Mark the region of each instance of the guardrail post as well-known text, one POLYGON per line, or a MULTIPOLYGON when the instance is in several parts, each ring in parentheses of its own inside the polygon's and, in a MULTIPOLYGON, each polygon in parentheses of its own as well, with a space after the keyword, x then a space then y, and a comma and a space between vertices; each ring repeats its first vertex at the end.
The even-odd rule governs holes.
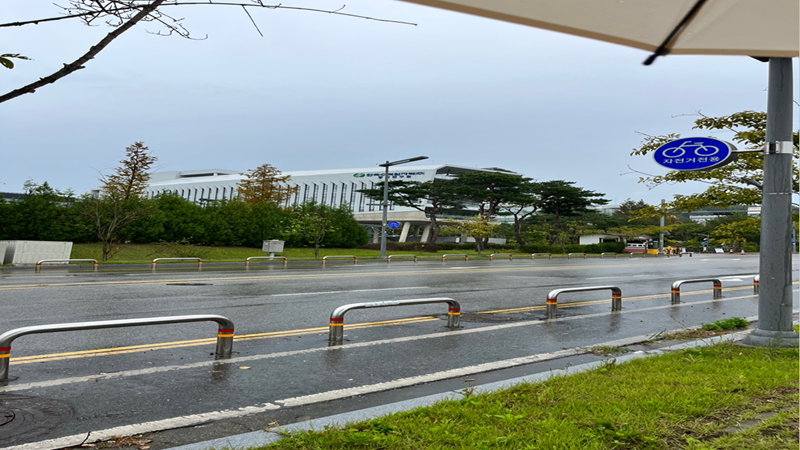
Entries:
POLYGON ((209 321, 217 322, 218 326, 217 339, 215 353, 215 359, 222 359, 229 358, 232 354, 232 348, 234 332, 234 323, 225 316, 207 314, 205 315, 173 316, 86 322, 56 324, 32 326, 14 329, 0 335, 0 381, 9 381, 9 368, 11 345, 16 338, 26 335, 56 332, 114 328, 137 326, 209 321))
POLYGON ((556 318, 557 306, 557 297, 561 294, 567 292, 581 292, 599 290, 611 290, 612 296, 612 312, 621 311, 622 307, 622 292, 620 288, 615 286, 593 286, 591 287, 569 288, 554 290, 548 293, 546 301, 546 307, 547 319, 552 319, 556 318))
POLYGON ((344 314, 349 311, 355 309, 410 305, 440 303, 448 303, 447 324, 447 328, 458 328, 460 320, 460 304, 455 300, 448 298, 428 298, 426 299, 417 299, 363 303, 359 303, 344 305, 337 308, 331 313, 329 321, 329 338, 328 342, 329 346, 340 345, 343 343, 343 338, 344 314))
POLYGON ((671 304, 680 304, 680 289, 681 285, 689 283, 709 282, 713 282, 713 299, 722 299, 722 284, 720 279, 714 278, 706 278, 702 279, 680 280, 674 282, 671 287, 671 304))

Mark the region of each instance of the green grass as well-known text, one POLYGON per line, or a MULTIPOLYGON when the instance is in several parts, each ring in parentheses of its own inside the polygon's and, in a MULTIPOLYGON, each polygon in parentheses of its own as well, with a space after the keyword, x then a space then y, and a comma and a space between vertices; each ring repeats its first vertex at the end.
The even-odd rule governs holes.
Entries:
POLYGON ((733 318, 721 319, 711 323, 706 323, 702 324, 702 329, 707 331, 711 331, 728 330, 746 328, 749 324, 749 322, 743 318, 737 317, 731 317, 733 318))
POLYGON ((798 449, 798 349, 748 348, 727 344, 713 346, 690 349, 618 364, 613 358, 592 371, 535 384, 522 384, 507 390, 477 395, 466 389, 460 392, 463 398, 338 428, 287 434, 284 440, 262 449, 382 449, 391 450, 476 449, 687 449, 694 450, 727 449, 798 449))

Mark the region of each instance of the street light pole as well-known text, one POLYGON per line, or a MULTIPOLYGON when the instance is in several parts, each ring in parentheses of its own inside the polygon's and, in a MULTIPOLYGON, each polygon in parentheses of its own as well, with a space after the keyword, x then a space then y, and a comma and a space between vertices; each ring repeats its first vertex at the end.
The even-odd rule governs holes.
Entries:
POLYGON ((419 156, 417 157, 394 161, 387 161, 383 164, 378 164, 379 167, 385 167, 383 192, 382 213, 382 222, 380 244, 380 259, 386 259, 387 226, 388 222, 388 185, 389 167, 393 166, 421 160, 428 159, 428 156, 419 156))

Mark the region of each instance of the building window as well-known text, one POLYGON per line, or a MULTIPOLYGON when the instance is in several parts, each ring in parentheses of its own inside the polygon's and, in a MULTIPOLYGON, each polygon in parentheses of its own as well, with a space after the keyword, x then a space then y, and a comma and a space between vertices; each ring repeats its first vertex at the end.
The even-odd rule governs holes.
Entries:
POLYGON ((205 196, 205 189, 203 188, 201 188, 200 201, 202 202, 205 196))
MULTIPOLYGON (((365 194, 362 192, 360 192, 359 201, 359 212, 363 212, 364 211, 365 201, 365 194)), ((362 190, 366 189, 366 185, 363 181, 361 184, 361 188, 362 190)))
POLYGON ((303 203, 306 203, 308 198, 308 193, 309 187, 308 185, 304 183, 303 196, 303 203))
POLYGON ((346 183, 342 182, 340 202, 340 205, 343 204, 347 203, 347 188, 346 183))
POLYGON ((184 189, 181 189, 181 193, 180 194, 181 198, 184 198, 185 196, 184 189))
POLYGON ((223 186, 222 195, 222 199, 225 200, 226 194, 226 189, 228 188, 224 187, 223 186))
POLYGON ((218 200, 219 194, 219 188, 217 188, 219 187, 215 188, 215 192, 214 199, 215 201, 218 200))
MULTIPOLYGON (((375 200, 371 198, 368 198, 369 204, 368 204, 370 213, 371 212, 374 212, 375 206, 375 200)), ((374 189, 376 188, 376 184, 373 182, 372 181, 370 189, 374 189)))
POLYGON ((336 200, 337 183, 332 183, 331 186, 331 202, 330 204, 332 207, 335 206, 336 200))
POLYGON ((198 201, 197 200, 197 197, 198 191, 195 187, 194 192, 194 202, 198 201))
POLYGON ((312 201, 318 201, 318 186, 315 182, 313 185, 313 188, 312 201))
POLYGON ((327 184, 323 183, 322 186, 321 201, 319 202, 323 205, 325 205, 327 200, 327 184))
POLYGON ((351 184, 350 203, 352 212, 353 211, 355 211, 356 206, 357 206, 355 202, 356 189, 356 185, 353 181, 351 184))

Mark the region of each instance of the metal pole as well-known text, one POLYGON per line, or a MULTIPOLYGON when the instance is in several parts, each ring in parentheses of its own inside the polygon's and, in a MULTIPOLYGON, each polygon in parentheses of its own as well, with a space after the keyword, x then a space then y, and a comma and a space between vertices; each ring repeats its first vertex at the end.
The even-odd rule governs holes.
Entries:
MULTIPOLYGON (((660 218, 660 226, 662 230, 659 234, 658 252, 663 253, 664 245, 664 235, 663 228, 665 225, 665 217, 662 212, 662 214, 660 218)), ((662 208, 665 203, 665 199, 661 199, 661 204, 662 208)))
POLYGON ((382 225, 381 229, 380 252, 379 256, 382 260, 386 258, 387 225, 388 223, 388 187, 389 161, 386 161, 384 180, 383 200, 382 207, 382 225))
POLYGON ((766 144, 764 159, 761 223, 760 258, 760 278, 765 281, 759 290, 759 316, 757 328, 742 341, 746 344, 757 346, 797 347, 800 336, 792 330, 792 283, 790 242, 791 234, 792 143, 792 58, 770 58, 767 109, 766 144))

